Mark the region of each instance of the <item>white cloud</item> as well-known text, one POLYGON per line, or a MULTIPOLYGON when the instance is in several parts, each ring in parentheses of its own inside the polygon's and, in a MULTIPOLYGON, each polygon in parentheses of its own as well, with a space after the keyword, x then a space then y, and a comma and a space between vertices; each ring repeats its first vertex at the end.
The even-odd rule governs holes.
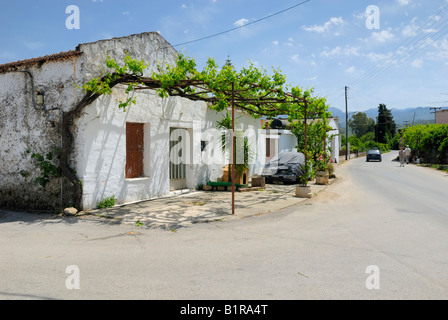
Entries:
POLYGON ((325 57, 338 56, 336 55, 355 56, 359 56, 359 47, 355 47, 347 46, 344 48, 340 48, 342 47, 338 46, 333 49, 334 50, 328 51, 326 50, 321 53, 321 56, 325 57))
POLYGON ((299 59, 300 55, 298 54, 294 54, 296 55, 291 56, 291 58, 290 58, 292 61, 297 63, 298 61, 299 63, 299 59))
POLYGON ((243 18, 241 19, 240 19, 234 22, 234 26, 238 27, 242 27, 243 26, 249 22, 250 21, 244 18, 243 18))
POLYGON ((372 33, 372 39, 379 42, 385 42, 393 39, 394 37, 394 35, 392 33, 390 27, 389 29, 380 31, 381 32, 376 32, 372 33))
POLYGON ((414 17, 411 21, 410 25, 406 26, 402 31, 402 35, 406 37, 416 36, 419 28, 415 25, 416 17, 414 17))
POLYGON ((353 15, 353 16, 355 19, 364 20, 368 17, 368 15, 365 11, 363 12, 355 12, 353 15))
POLYGON ((406 6, 410 4, 411 2, 411 0, 397 0, 400 5, 402 6, 406 6))
POLYGON ((293 46, 295 41, 294 40, 293 38, 289 37, 287 42, 283 43, 287 46, 293 46))
POLYGON ((423 65, 423 59, 416 59, 411 63, 411 67, 412 66, 416 68, 421 68, 423 65))
POLYGON ((436 42, 436 41, 429 39, 428 39, 427 43, 428 48, 430 46, 434 48, 429 53, 428 51, 428 56, 431 60, 435 61, 442 62, 446 65, 448 64, 448 39, 444 39, 436 42))
POLYGON ((352 74, 356 72, 356 70, 355 66, 353 66, 349 67, 347 70, 346 68, 346 72, 352 74))
POLYGON ((331 19, 322 25, 316 25, 309 27, 305 27, 304 25, 303 29, 310 32, 324 33, 329 31, 333 26, 336 26, 341 25, 345 23, 342 17, 337 17, 339 18, 333 17, 331 19))
POLYGON ((378 53, 374 53, 373 52, 363 55, 366 56, 369 60, 373 62, 377 62, 387 60, 391 58, 392 54, 393 53, 384 54, 378 53))
POLYGON ((279 41, 275 40, 277 41, 273 41, 272 43, 274 46, 278 46, 279 45, 279 41))

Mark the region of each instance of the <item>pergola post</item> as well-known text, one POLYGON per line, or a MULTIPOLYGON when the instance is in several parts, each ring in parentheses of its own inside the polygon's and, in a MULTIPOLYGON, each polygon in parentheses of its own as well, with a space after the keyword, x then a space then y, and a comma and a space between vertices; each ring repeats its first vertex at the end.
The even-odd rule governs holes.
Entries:
POLYGON ((231 133, 232 149, 231 153, 232 155, 232 166, 231 164, 232 170, 232 215, 236 214, 235 213, 235 186, 236 172, 235 167, 236 163, 235 146, 235 97, 234 82, 232 82, 232 135, 231 133))
POLYGON ((305 138, 304 136, 305 144, 304 148, 305 152, 305 166, 307 178, 308 180, 308 165, 307 167, 308 160, 307 143, 307 102, 305 99, 304 104, 305 104, 304 111, 304 123, 305 127, 304 130, 305 138))

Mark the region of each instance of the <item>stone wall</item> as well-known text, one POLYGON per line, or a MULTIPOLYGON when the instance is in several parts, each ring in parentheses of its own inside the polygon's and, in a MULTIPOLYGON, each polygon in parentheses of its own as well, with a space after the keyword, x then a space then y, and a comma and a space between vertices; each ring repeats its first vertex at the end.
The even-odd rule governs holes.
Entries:
POLYGON ((0 74, 0 206, 11 208, 54 209, 65 205, 71 198, 70 194, 71 188, 65 179, 57 179, 51 183, 44 189, 34 182, 40 176, 40 172, 31 156, 32 153, 40 153, 45 155, 52 150, 61 146, 61 137, 60 118, 63 110, 69 110, 80 94, 76 87, 78 60, 76 56, 71 59, 60 61, 54 61, 29 67, 25 66, 16 70, 0 74), (36 91, 43 95, 43 104, 39 104, 36 91))
MULTIPOLYGON (((83 96, 80 86, 94 77, 99 77, 103 71, 105 61, 108 55, 122 62, 127 52, 133 57, 152 63, 148 75, 155 69, 159 61, 163 64, 175 62, 177 52, 157 33, 144 33, 127 37, 99 41, 92 43, 80 44, 77 49, 80 53, 59 59, 37 59, 32 59, 18 63, 12 68, 4 68, 0 72, 0 207, 12 208, 45 209, 53 210, 70 205, 72 188, 70 183, 64 178, 54 180, 44 189, 34 181, 40 176, 40 172, 31 156, 32 152, 44 155, 61 145, 61 127, 62 113, 71 110, 83 96), (38 105, 37 92, 43 95, 43 105, 38 105)), ((77 168, 76 148, 71 156, 71 167, 77 168)), ((78 130, 74 127, 75 137, 78 130)))

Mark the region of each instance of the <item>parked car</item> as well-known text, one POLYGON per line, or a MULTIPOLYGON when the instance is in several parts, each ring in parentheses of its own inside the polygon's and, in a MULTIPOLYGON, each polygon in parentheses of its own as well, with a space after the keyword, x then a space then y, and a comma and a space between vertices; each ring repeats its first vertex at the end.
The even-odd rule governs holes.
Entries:
POLYGON ((377 149, 372 149, 367 152, 366 158, 366 162, 368 162, 372 160, 379 160, 380 162, 382 161, 382 157, 381 152, 377 149))
POLYGON ((305 158, 303 153, 295 152, 282 152, 272 158, 265 166, 262 172, 261 176, 265 178, 265 182, 268 183, 278 182, 285 183, 297 183, 300 177, 304 174, 304 170, 305 158))

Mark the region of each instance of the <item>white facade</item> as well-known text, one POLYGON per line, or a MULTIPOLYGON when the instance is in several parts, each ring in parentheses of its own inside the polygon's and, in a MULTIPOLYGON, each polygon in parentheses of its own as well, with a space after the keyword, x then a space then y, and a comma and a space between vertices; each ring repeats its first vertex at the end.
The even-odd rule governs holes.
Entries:
POLYGON ((266 162, 271 159, 279 153, 284 152, 296 152, 298 144, 297 138, 290 130, 282 129, 272 129, 268 130, 266 136, 268 140, 265 142, 270 144, 270 148, 271 152, 268 154, 266 154, 266 162))
MULTIPOLYGON (((181 98, 160 99, 155 92, 139 93, 137 97, 137 104, 132 106, 125 112, 119 110, 115 99, 123 95, 123 90, 116 89, 111 97, 102 97, 86 109, 82 117, 77 120, 76 159, 76 170, 84 185, 83 205, 84 209, 93 208, 103 199, 113 196, 122 204, 169 195, 172 191, 180 189, 193 189, 210 181, 215 181, 223 176, 223 168, 226 164, 225 156, 221 156, 221 145, 212 145, 214 140, 207 138, 211 133, 220 140, 221 134, 216 128, 216 121, 224 117, 224 112, 218 113, 208 108, 205 102, 195 102, 181 98), (125 179, 126 156, 126 122, 144 124, 144 177, 125 179), (181 147, 189 156, 186 160, 186 175, 184 183, 177 185, 170 183, 171 128, 186 129, 191 145, 181 147), (213 147, 218 156, 214 162, 205 160, 206 151, 201 151, 201 141, 210 141, 209 147, 213 147)), ((260 130, 259 121, 247 115, 237 113, 244 130, 251 128, 260 130)), ((259 170, 257 164, 253 172, 259 170)))
MULTIPOLYGON (((266 161, 268 161, 277 154, 281 152, 297 151, 297 147, 298 143, 297 138, 290 130, 284 129, 272 129, 268 131, 268 137, 266 138, 270 139, 271 146, 271 150, 275 150, 266 157, 266 161)), ((334 159, 335 163, 339 163, 339 153, 341 148, 340 131, 339 127, 338 118, 329 118, 329 126, 333 129, 327 133, 329 138, 326 143, 327 151, 331 153, 332 158, 334 159)), ((309 122, 316 121, 310 119, 309 122)))
POLYGON ((331 153, 332 157, 335 162, 335 163, 339 163, 339 155, 341 147, 340 129, 339 128, 338 118, 330 118, 329 125, 333 130, 329 132, 328 133, 328 134, 330 138, 328 142, 327 143, 327 149, 332 152, 331 153))
MULTIPOLYGON (((222 176, 222 168, 225 163, 212 163, 205 158, 206 152, 201 152, 201 141, 209 139, 204 135, 213 131, 218 138, 220 134, 216 127, 216 121, 221 119, 225 113, 218 114, 202 102, 194 102, 181 98, 162 99, 153 91, 141 91, 136 95, 137 103, 124 112, 118 108, 118 100, 124 101, 124 88, 115 87, 111 96, 102 96, 84 110, 80 117, 74 120, 71 128, 75 139, 69 162, 83 185, 82 209, 94 208, 104 198, 114 196, 120 204, 169 195, 173 189, 192 189, 222 176), (170 184, 170 135, 172 127, 186 129, 192 142, 189 150, 192 160, 186 165, 184 184, 180 185, 170 184), (125 179, 126 151, 126 123, 141 123, 144 127, 144 155, 143 159, 144 173, 141 178, 125 179)), ((72 193, 71 183, 65 178, 55 179, 43 189, 34 182, 40 173, 27 150, 45 155, 55 147, 61 147, 61 132, 62 114, 71 110, 83 96, 80 86, 91 79, 100 76, 107 56, 115 58, 119 63, 129 51, 130 56, 150 62, 150 66, 145 75, 150 75, 158 63, 173 64, 178 53, 157 33, 146 33, 79 45, 74 51, 0 66, 0 206, 16 208, 54 209, 69 206, 72 193), (37 90, 43 98, 43 104, 38 103, 37 90)), ((265 159, 258 159, 258 143, 256 131, 260 129, 260 122, 245 114, 238 113, 241 129, 254 131, 252 144, 255 156, 250 173, 260 173, 265 159)))

